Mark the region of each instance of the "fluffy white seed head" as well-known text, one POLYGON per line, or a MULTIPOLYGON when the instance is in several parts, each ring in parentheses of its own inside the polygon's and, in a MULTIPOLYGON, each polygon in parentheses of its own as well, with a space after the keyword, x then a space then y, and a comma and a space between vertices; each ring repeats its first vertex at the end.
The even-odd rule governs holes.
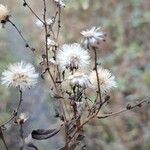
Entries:
POLYGON ((102 29, 99 27, 98 28, 94 26, 95 27, 90 28, 92 29, 88 29, 86 30, 81 32, 81 34, 82 34, 84 38, 83 45, 85 48, 89 48, 87 47, 92 46, 98 42, 105 39, 105 35, 106 36, 104 32, 98 30, 102 29))
POLYGON ((75 43, 73 44, 64 44, 61 49, 57 52, 56 60, 62 70, 69 69, 70 69, 70 71, 78 69, 83 69, 89 65, 90 61, 90 56, 87 50, 84 50, 80 45, 80 44, 75 43))
POLYGON ((5 19, 9 16, 9 12, 7 7, 1 4, 0 5, 0 22, 5 21, 3 20, 7 20, 5 19))
MULTIPOLYGON (((100 85, 101 92, 102 94, 107 93, 113 88, 116 87, 116 83, 115 78, 110 72, 109 70, 101 68, 98 69, 98 74, 100 85)), ((92 86, 92 88, 97 89, 98 85, 97 80, 96 71, 92 71, 90 75, 90 79, 92 86)))
POLYGON ((79 86, 83 88, 86 88, 91 86, 90 80, 88 75, 83 73, 77 72, 72 75, 68 77, 69 82, 70 80, 70 85, 75 86, 75 85, 79 86))
POLYGON ((47 43, 49 47, 54 46, 58 46, 58 44, 52 39, 48 38, 47 43))
POLYGON ((7 87, 11 86, 15 87, 19 87, 20 89, 24 91, 27 88, 29 88, 33 86, 37 83, 38 74, 35 71, 35 69, 33 65, 29 63, 26 63, 22 61, 19 63, 12 64, 8 67, 9 68, 2 73, 1 82, 2 84, 7 86, 7 87))

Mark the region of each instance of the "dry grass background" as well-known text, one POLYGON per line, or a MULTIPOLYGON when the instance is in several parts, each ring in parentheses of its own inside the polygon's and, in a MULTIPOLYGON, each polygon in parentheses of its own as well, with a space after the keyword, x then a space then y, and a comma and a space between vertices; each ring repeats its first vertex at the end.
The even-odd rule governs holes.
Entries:
MULTIPOLYGON (((133 102, 137 99, 141 99, 149 95, 150 87, 150 36, 149 32, 150 28, 150 0, 104 0, 67 0, 67 5, 62 14, 62 25, 60 39, 61 43, 68 42, 81 41, 80 30, 96 25, 104 26, 103 27, 107 34, 107 42, 100 44, 99 61, 104 67, 111 69, 117 78, 118 88, 111 94, 111 103, 106 107, 104 111, 109 110, 116 110, 123 107, 129 102, 133 102)), ((89 125, 86 126, 86 137, 85 142, 90 150, 150 150, 150 110, 148 105, 144 107, 118 116, 103 120, 92 121, 89 125)), ((23 110, 31 113, 31 117, 25 126, 26 130, 25 136, 27 136, 33 128, 54 126, 57 122, 53 117, 53 110, 52 102, 49 98, 45 87, 43 81, 41 81, 35 90, 25 93, 25 100, 23 110), (34 95, 37 97, 33 99, 34 95)), ((33 56, 31 52, 25 49, 22 42, 15 31, 8 24, 5 29, 0 29, 0 73, 4 69, 7 63, 23 59, 27 61, 39 63, 39 60, 33 56)), ((28 40, 38 49, 38 53, 40 54, 44 46, 42 32, 35 24, 35 19, 26 8, 22 7, 22 1, 12 0, 1 0, 1 3, 6 4, 11 10, 13 19, 18 25, 28 40)), ((16 91, 12 89, 8 90, 1 86, 0 87, 0 122, 6 120, 15 106, 17 97, 16 91)), ((63 142, 61 136, 54 138, 56 139, 37 143, 41 150, 58 149, 63 142)), ((18 144, 18 137, 16 136, 18 132, 15 127, 9 126, 8 134, 6 134, 6 138, 12 150, 16 150, 16 144, 18 144), (15 138, 11 138, 12 134, 15 138)), ((28 0, 32 7, 38 14, 42 16, 42 9, 41 0, 32 1, 28 0)), ((50 15, 54 8, 49 4, 49 13, 50 15)), ((0 141, 0 149, 4 149, 2 144, 0 141)))

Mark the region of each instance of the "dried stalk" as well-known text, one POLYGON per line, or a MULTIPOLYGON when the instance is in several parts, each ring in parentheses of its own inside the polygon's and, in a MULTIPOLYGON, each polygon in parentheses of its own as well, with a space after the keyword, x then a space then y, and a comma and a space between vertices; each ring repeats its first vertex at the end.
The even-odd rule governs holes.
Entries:
POLYGON ((46 41, 45 46, 45 55, 46 59, 47 69, 49 67, 49 63, 47 62, 49 62, 48 53, 48 32, 46 20, 46 10, 47 12, 46 6, 46 2, 47 1, 43 0, 44 6, 44 11, 43 18, 44 22, 45 36, 45 43, 46 41))
POLYGON ((2 140, 6 149, 7 150, 8 150, 8 147, 5 140, 2 129, 0 126, 0 137, 2 140))
POLYGON ((141 107, 143 103, 149 103, 148 99, 150 98, 146 98, 142 100, 136 104, 132 105, 129 104, 125 107, 127 108, 124 108, 116 112, 113 112, 109 114, 100 116, 97 116, 98 119, 102 119, 107 118, 112 116, 116 116, 125 112, 129 111, 138 107, 141 107))
POLYGON ((23 0, 24 4, 23 2, 23 6, 26 7, 27 6, 33 15, 44 24, 44 22, 42 20, 35 12, 29 5, 26 1, 27 0, 23 0))
POLYGON ((93 48, 94 52, 94 60, 95 64, 94 68, 96 73, 97 81, 98 93, 99 95, 100 103, 102 103, 102 99, 101 92, 100 83, 98 71, 97 64, 97 52, 96 48, 93 48))
POLYGON ((25 145, 25 143, 23 133, 23 124, 20 124, 20 131, 19 129, 20 133, 20 137, 22 142, 22 146, 21 144, 20 150, 23 150, 25 145))
POLYGON ((5 126, 6 124, 10 123, 13 119, 17 117, 21 104, 23 100, 22 95, 22 93, 23 95, 22 90, 19 89, 19 94, 20 92, 19 96, 20 94, 19 101, 19 102, 17 106, 16 111, 15 109, 11 117, 5 122, 0 125, 0 128, 5 126))

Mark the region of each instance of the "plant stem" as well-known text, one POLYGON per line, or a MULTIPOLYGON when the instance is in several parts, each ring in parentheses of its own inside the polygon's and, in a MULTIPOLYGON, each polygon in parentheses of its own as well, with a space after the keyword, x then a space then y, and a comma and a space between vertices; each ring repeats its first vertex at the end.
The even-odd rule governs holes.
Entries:
POLYGON ((33 51, 33 47, 32 49, 24 37, 21 32, 15 24, 9 19, 8 20, 8 21, 16 30, 22 39, 25 43, 26 48, 27 47, 32 51, 33 51))
POLYGON ((39 55, 35 52, 35 49, 30 46, 25 38, 22 33, 14 23, 9 19, 7 21, 14 27, 24 42, 25 43, 25 47, 30 49, 34 54, 37 54, 35 57, 37 57, 40 61, 41 59, 41 58, 37 56, 39 55))
POLYGON ((96 48, 92 48, 94 49, 94 57, 95 55, 94 60, 95 64, 94 68, 96 73, 97 81, 98 92, 100 101, 101 104, 102 102, 102 100, 101 91, 99 78, 97 66, 97 52, 96 48))
POLYGON ((34 16, 44 24, 44 23, 40 17, 36 14, 26 1, 27 0, 23 0, 24 2, 24 6, 27 6, 34 16))
POLYGON ((46 2, 47 1, 43 0, 44 6, 44 11, 43 18, 44 22, 45 36, 45 43, 46 41, 45 46, 45 53, 46 59, 47 69, 49 66, 48 60, 49 62, 48 57, 48 32, 46 20, 46 10, 47 12, 46 6, 46 2))
POLYGON ((2 140, 6 149, 7 150, 8 150, 8 147, 5 140, 2 129, 0 126, 0 137, 2 140))
POLYGON ((23 95, 22 90, 19 89, 20 97, 19 98, 19 102, 16 110, 17 114, 19 110, 22 102, 23 100, 22 95, 22 93, 23 95))
POLYGON ((58 24, 57 35, 56 39, 58 43, 59 34, 61 26, 60 23, 61 25, 61 8, 62 7, 58 6, 58 24))
POLYGON ((23 124, 20 124, 20 137, 22 141, 22 147, 21 145, 20 150, 23 150, 24 148, 25 143, 23 133, 23 124))
POLYGON ((126 108, 124 108, 118 111, 110 113, 110 114, 105 115, 101 116, 97 116, 98 119, 102 119, 113 116, 116 116, 120 114, 133 109, 137 107, 141 107, 143 103, 149 103, 148 99, 150 98, 146 98, 142 100, 136 104, 132 105, 130 105, 129 109, 127 104, 126 108))
POLYGON ((23 95, 22 90, 19 89, 20 96, 19 97, 19 102, 17 106, 16 111, 15 109, 11 117, 5 122, 0 125, 0 128, 3 127, 14 119, 18 114, 18 112, 20 108, 21 104, 23 100, 22 95, 22 93, 23 95))

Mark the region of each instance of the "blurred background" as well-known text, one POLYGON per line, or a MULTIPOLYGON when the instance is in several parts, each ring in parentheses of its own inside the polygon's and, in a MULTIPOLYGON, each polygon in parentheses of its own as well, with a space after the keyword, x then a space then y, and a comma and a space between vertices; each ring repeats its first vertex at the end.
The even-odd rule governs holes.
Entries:
MULTIPOLYGON (((114 111, 126 106, 127 103, 134 102, 135 100, 144 98, 150 95, 150 33, 150 0, 70 0, 66 0, 66 7, 62 13, 62 25, 60 37, 60 43, 81 42, 81 37, 80 32, 84 29, 94 26, 102 26, 107 35, 106 43, 105 41, 100 44, 99 57, 99 62, 106 68, 110 69, 116 76, 118 87, 111 95, 111 101, 109 105, 106 109, 109 110, 114 111)), ((150 150, 150 110, 148 105, 141 108, 122 114, 118 117, 114 117, 102 120, 93 121, 88 125, 85 126, 86 130, 86 137, 84 141, 87 145, 88 150, 150 150)), ((6 68, 9 63, 24 60, 32 63, 38 66, 39 60, 38 56, 42 53, 44 46, 44 41, 43 30, 36 26, 36 18, 32 15, 28 9, 22 6, 23 0, 0 0, 0 3, 7 5, 11 12, 12 19, 17 25, 25 36, 29 43, 37 49, 36 57, 28 50, 24 46, 24 44, 13 27, 8 24, 3 28, 0 29, 0 73, 6 68)), ((25 131, 24 135, 27 137, 33 129, 40 128, 47 128, 56 126, 59 122, 54 117, 53 101, 50 97, 45 84, 45 81, 41 80, 36 87, 26 91, 23 96, 24 100, 22 106, 22 112, 29 113, 30 117, 24 125, 25 131)), ((6 120, 14 109, 18 101, 18 91, 12 88, 5 88, 4 86, 0 86, 0 124, 6 120)), ((43 141, 36 141, 35 143, 39 148, 39 150, 56 150, 63 146, 63 139, 60 133, 53 138, 43 141)), ((7 142, 11 150, 17 150, 19 141, 19 132, 16 125, 7 125, 8 130, 4 132, 7 142)), ((43 7, 42 0, 26 0, 35 11, 42 18, 43 7)), ((56 8, 51 3, 52 0, 47 0, 48 2, 49 17, 53 16, 56 8)), ((0 150, 4 150, 3 144, 0 140, 0 150)))

